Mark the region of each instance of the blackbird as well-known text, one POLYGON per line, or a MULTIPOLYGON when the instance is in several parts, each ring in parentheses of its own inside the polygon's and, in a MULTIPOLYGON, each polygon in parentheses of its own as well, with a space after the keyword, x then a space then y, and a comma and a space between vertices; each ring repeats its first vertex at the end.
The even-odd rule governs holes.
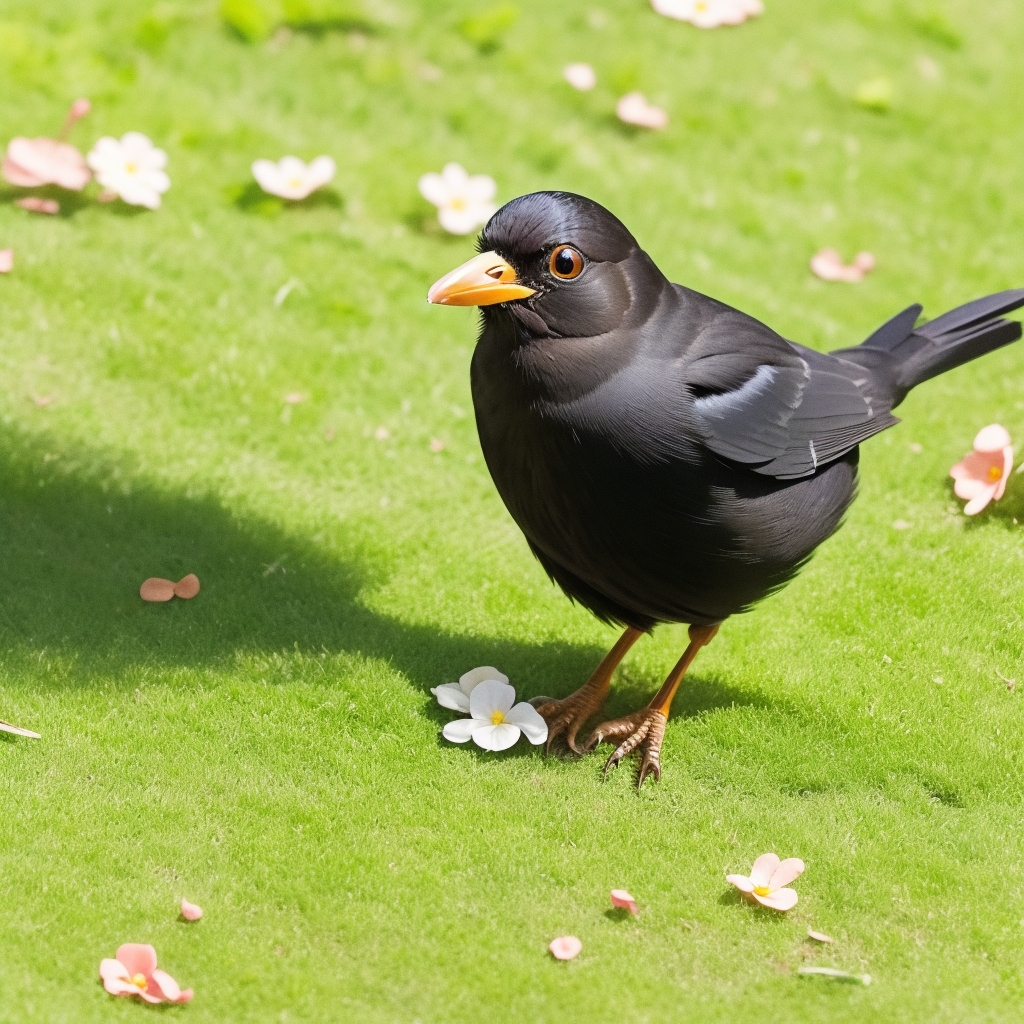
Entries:
POLYGON ((603 706, 612 673, 635 641, 660 622, 690 623, 688 647, 654 698, 637 713, 598 725, 583 746, 588 750, 605 741, 616 744, 604 771, 635 751, 640 755, 639 780, 660 776, 660 750, 673 696, 698 650, 711 641, 723 621, 783 586, 838 527, 855 495, 859 443, 899 422, 891 413, 915 385, 1020 338, 1022 325, 1001 317, 1024 304, 1024 288, 989 295, 922 324, 917 303, 895 315, 860 345, 824 354, 786 340, 767 325, 723 303, 668 280, 620 221, 596 202, 567 192, 537 192, 511 201, 495 213, 480 235, 480 254, 433 284, 427 299, 438 304, 480 306, 483 320, 471 367, 472 392, 481 447, 498 491, 542 566, 568 596, 626 631, 584 685, 565 700, 540 699, 537 709, 549 725, 548 750, 559 736, 576 753, 578 731, 603 706))

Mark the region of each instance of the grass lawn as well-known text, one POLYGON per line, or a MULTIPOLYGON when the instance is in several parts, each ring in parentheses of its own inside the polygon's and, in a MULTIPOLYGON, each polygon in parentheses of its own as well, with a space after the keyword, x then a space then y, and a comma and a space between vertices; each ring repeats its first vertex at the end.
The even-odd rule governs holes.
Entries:
MULTIPOLYGON (((199 1022, 946 1022, 1019 1020, 1024 999, 1024 729, 1021 725, 1024 477, 1014 477, 1005 500, 968 522, 946 476, 980 427, 996 420, 1024 439, 1024 347, 1017 345, 921 386, 900 409, 904 423, 863 446, 861 494, 845 526, 786 591, 726 624, 678 695, 664 746, 664 779, 637 794, 627 767, 601 782, 602 756, 550 760, 524 742, 500 756, 445 743, 431 688, 478 664, 498 665, 524 697, 575 690, 616 637, 552 588, 496 495, 479 452, 467 379, 476 314, 426 305, 428 284, 473 253, 473 239, 443 236, 416 188, 418 176, 451 160, 496 177, 501 201, 543 187, 579 191, 613 208, 670 277, 739 306, 793 339, 822 348, 851 344, 916 299, 933 315, 984 293, 1024 284, 1024 8, 1014 0, 767 0, 763 18, 709 33, 656 16, 644 0, 520 0, 517 20, 471 0, 365 0, 365 20, 245 42, 225 30, 214 1, 6 0, 0 9, 0 137, 54 134, 75 95, 95 104, 70 137, 84 151, 101 135, 140 129, 168 152, 172 186, 159 212, 73 199, 56 218, 25 213, 0 185, 0 247, 13 246, 17 265, 0 287, 0 717, 43 733, 41 742, 0 737, 0 1017, 4 1024, 138 1020, 148 1009, 103 993, 97 965, 124 941, 150 942, 195 1001, 169 1015, 199 1022), (338 160, 334 188, 293 209, 262 199, 248 186, 251 161, 289 152, 338 160), (806 860, 798 907, 784 917, 740 903, 723 880, 766 850, 806 860), (858 286, 820 283, 806 262, 823 245, 875 253, 879 269, 858 286), (627 129, 611 116, 616 96, 636 87, 672 115, 664 133, 627 129), (204 585, 196 600, 143 606, 141 580, 194 572, 204 585), (796 975, 808 963, 872 974, 870 988, 796 975), (589 60, 601 83, 584 95, 561 82, 562 65, 589 60), (858 106, 853 93, 881 75, 892 85, 889 110, 858 106), (609 888, 629 888, 643 912, 624 920, 607 910, 609 888), (577 961, 553 962, 546 943, 566 932, 584 941, 577 961), (176 918, 182 895, 206 908, 198 925, 176 918), (837 938, 829 948, 807 942, 809 924, 837 938)), ((681 651, 686 630, 671 626, 638 644, 618 674, 608 711, 622 714, 645 702, 681 651)))

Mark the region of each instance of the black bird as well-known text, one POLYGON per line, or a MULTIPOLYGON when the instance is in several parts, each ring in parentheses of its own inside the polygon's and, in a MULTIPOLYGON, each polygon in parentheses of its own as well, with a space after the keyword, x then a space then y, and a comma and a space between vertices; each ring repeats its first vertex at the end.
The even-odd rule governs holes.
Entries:
POLYGON ((632 715, 597 726, 584 747, 617 742, 604 770, 637 749, 642 756, 638 778, 660 777, 660 749, 671 701, 688 666, 725 620, 783 586, 838 527, 855 494, 859 443, 898 422, 891 412, 915 385, 1020 338, 1022 325, 1001 317, 1024 304, 1024 289, 1001 292, 972 302, 918 326, 922 306, 914 304, 889 320, 860 345, 824 354, 788 341, 761 322, 723 303, 667 280, 621 222, 596 202, 564 192, 540 192, 514 199, 495 213, 480 236, 481 253, 431 287, 430 302, 482 307, 482 326, 471 367, 472 392, 482 450, 498 491, 543 567, 568 596, 626 631, 583 687, 564 700, 545 700, 537 708, 549 724, 548 749, 560 735, 575 752, 577 732, 603 706, 612 673, 637 638, 660 622, 690 623, 690 645, 650 704, 632 715))

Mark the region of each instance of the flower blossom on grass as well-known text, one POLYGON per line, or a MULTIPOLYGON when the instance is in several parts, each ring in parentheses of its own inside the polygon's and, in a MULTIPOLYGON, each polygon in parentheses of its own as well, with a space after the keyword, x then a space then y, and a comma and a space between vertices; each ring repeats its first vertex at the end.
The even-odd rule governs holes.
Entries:
POLYGON ((442 735, 451 742, 464 743, 471 739, 483 749, 494 751, 504 750, 515 744, 523 733, 534 746, 543 743, 548 737, 548 725, 530 704, 523 702, 515 705, 515 689, 508 684, 495 679, 485 679, 474 686, 469 696, 470 719, 459 719, 445 725, 442 735))
POLYGON ((10 248, 0 249, 0 273, 6 274, 12 271, 14 264, 14 251, 10 248))
POLYGON ((164 169, 167 162, 167 154, 161 149, 157 148, 147 136, 135 131, 126 133, 119 141, 109 135, 99 139, 87 156, 87 161, 101 186, 128 204, 157 209, 161 204, 161 195, 169 189, 171 182, 164 169))
POLYGON ((628 910, 630 914, 637 915, 639 910, 635 900, 628 891, 620 889, 613 889, 610 894, 611 902, 614 908, 628 910))
POLYGON ((470 670, 462 675, 457 683, 446 683, 430 689, 441 706, 467 714, 470 714, 470 696, 474 688, 485 680, 495 680, 505 684, 509 683, 508 677, 492 666, 482 666, 470 670))
POLYGON ((204 914, 203 909, 199 906, 190 902, 186 899, 182 897, 181 904, 181 915, 186 921, 193 922, 200 920, 204 914))
POLYGON ((269 194, 293 201, 303 200, 313 192, 329 183, 336 175, 336 163, 330 156, 322 155, 307 164, 296 156, 286 155, 276 162, 265 159, 256 160, 251 168, 254 177, 261 189, 269 194))
POLYGON ((669 117, 666 111, 650 103, 641 92, 632 92, 621 97, 616 106, 616 116, 625 123, 655 130, 663 129, 668 125, 669 117))
POLYGON ((586 63, 572 63, 563 68, 563 77, 568 84, 579 91, 588 91, 594 89, 597 84, 597 76, 592 66, 586 63))
POLYGON ((797 892, 785 887, 804 872, 804 862, 798 858, 792 858, 782 861, 773 853, 766 853, 757 858, 753 865, 749 876, 734 874, 727 875, 726 880, 742 892, 746 897, 774 910, 785 912, 791 909, 798 901, 797 892))
POLYGON ((443 229, 452 234, 462 235, 469 234, 485 224, 497 210, 497 206, 493 201, 498 189, 493 178, 484 174, 471 175, 458 163, 451 162, 446 165, 440 174, 432 172, 422 175, 418 184, 421 195, 438 209, 438 221, 443 229))
POLYGON ((688 22, 696 27, 704 29, 738 25, 751 17, 761 15, 765 9, 762 0, 651 0, 653 9, 660 14, 674 19, 688 22))
POLYGON ((580 952, 582 948, 582 942, 576 936, 562 936, 552 940, 548 947, 551 954, 558 960, 570 960, 575 958, 580 952))
POLYGON ((77 148, 64 141, 72 126, 92 108, 87 99, 81 98, 72 103, 58 139, 17 137, 10 142, 0 168, 0 175, 10 183, 22 187, 35 187, 55 185, 71 190, 79 191, 89 182, 91 175, 85 159, 77 148))
POLYGON ((973 450, 951 468, 950 475, 955 481, 954 490, 957 496, 968 502, 964 509, 966 515, 974 515, 980 512, 992 501, 998 500, 1003 496, 1013 462, 1013 449, 1008 431, 999 424, 992 424, 980 430, 974 440, 973 450))
POLYGON ((138 996, 150 1003, 188 1003, 193 997, 193 990, 181 990, 177 982, 166 972, 157 968, 157 956, 153 946, 146 944, 126 943, 119 947, 114 959, 106 958, 101 961, 100 972, 106 992, 119 996, 138 996))
POLYGON ((845 265, 839 253, 834 248, 824 248, 811 258, 810 267, 813 273, 822 280, 840 282, 855 283, 861 280, 876 267, 876 261, 872 254, 866 251, 858 253, 850 265, 845 265))

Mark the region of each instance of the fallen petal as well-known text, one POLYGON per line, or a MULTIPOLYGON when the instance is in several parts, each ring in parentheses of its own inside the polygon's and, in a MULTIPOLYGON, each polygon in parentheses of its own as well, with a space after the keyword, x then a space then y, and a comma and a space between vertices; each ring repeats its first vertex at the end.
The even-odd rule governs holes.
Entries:
POLYGON ((611 902, 614 907, 628 910, 631 914, 635 915, 639 913, 638 907, 635 901, 628 891, 620 889, 613 889, 610 894, 611 902))
POLYGON ((188 921, 196 921, 202 918, 203 914, 203 909, 199 906, 190 902, 186 899, 182 897, 181 906, 181 915, 188 921))
POLYGON ((574 88, 581 91, 590 91, 597 85, 597 76, 594 70, 588 63, 573 63, 566 66, 563 70, 563 78, 574 88))
POLYGON ((171 581, 160 578, 149 578, 140 586, 140 595, 143 600, 149 602, 166 602, 173 598, 175 591, 175 584, 171 581))
POLYGON ((8 273, 13 269, 14 261, 14 251, 10 248, 0 249, 0 273, 8 273))
POLYGON ((736 874, 730 874, 726 876, 726 881, 734 886, 742 892, 749 895, 753 890, 754 886, 750 878, 736 874))
POLYGON ((15 735, 30 738, 41 739, 40 735, 29 730, 18 727, 4 721, 0 721, 0 731, 9 733, 15 735))
POLYGON ((811 976, 815 975, 829 977, 841 980, 852 981, 867 985, 871 985, 871 976, 867 974, 861 975, 854 974, 849 972, 832 968, 811 966, 811 967, 799 967, 796 974, 807 976, 811 976))
POLYGON ((55 200, 29 196, 21 199, 15 200, 15 205, 31 212, 52 215, 59 213, 60 205, 55 200))
POLYGON ((807 933, 809 938, 822 943, 832 943, 836 940, 826 934, 816 931, 809 927, 807 933))
POLYGON ((188 574, 176 583, 173 588, 175 596, 184 599, 190 599, 196 596, 200 590, 200 582, 198 578, 195 574, 188 574))
POLYGON ((580 952, 582 948, 582 942, 574 936, 563 936, 554 939, 549 945, 549 950, 554 957, 559 960, 570 960, 576 957, 580 952))

